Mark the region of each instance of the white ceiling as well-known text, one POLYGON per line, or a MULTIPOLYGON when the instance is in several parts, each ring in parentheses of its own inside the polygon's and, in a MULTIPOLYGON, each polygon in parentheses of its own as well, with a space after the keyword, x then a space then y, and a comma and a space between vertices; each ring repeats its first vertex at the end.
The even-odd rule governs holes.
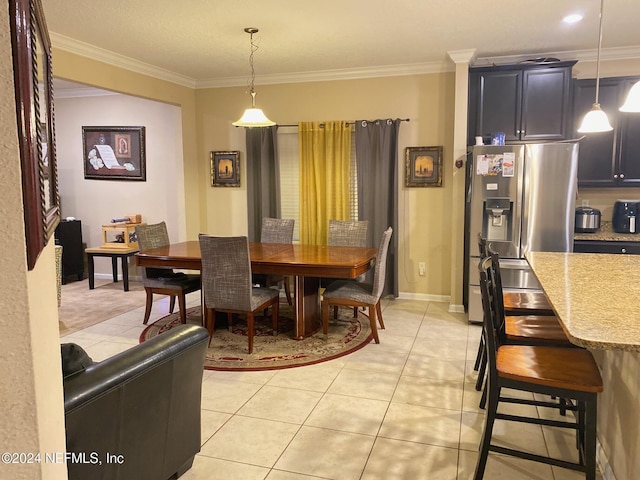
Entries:
MULTIPOLYGON (((597 44, 600 0, 588 0, 319 0, 87 0, 80 2, 65 0, 42 0, 53 46, 195 87, 246 85, 249 74, 249 35, 242 30, 250 26, 261 29, 255 37, 260 46, 255 56, 256 84, 331 78, 346 78, 450 69, 453 65, 448 58, 447 51, 474 49, 483 64, 491 61, 504 62, 500 57, 509 56, 513 59, 546 56, 561 58, 594 58, 597 44), (573 25, 562 24, 562 17, 574 12, 583 13, 584 21, 573 25)), ((604 0, 603 58, 640 58, 640 0, 604 0)))

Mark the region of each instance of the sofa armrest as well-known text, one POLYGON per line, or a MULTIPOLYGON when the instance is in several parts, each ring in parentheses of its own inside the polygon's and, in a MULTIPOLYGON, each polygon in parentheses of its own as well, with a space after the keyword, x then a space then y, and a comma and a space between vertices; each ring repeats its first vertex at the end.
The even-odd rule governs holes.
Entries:
POLYGON ((209 338, 207 329, 191 325, 182 325, 119 354, 95 364, 64 380, 64 393, 67 451, 86 457, 86 462, 68 461, 69 478, 107 479, 112 478, 160 479, 169 477, 180 470, 200 449, 200 412, 202 380, 205 353, 209 338), (122 462, 107 463, 109 454, 115 458, 122 462))

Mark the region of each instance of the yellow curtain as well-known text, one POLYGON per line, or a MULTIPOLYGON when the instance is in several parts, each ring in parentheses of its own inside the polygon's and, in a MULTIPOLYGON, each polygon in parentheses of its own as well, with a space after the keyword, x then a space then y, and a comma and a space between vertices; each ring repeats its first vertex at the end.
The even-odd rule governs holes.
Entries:
POLYGON ((352 126, 345 121, 335 121, 331 122, 300 122, 299 127, 300 169, 300 243, 307 244, 323 245, 327 243, 329 219, 348 219, 350 202, 350 165, 352 126))

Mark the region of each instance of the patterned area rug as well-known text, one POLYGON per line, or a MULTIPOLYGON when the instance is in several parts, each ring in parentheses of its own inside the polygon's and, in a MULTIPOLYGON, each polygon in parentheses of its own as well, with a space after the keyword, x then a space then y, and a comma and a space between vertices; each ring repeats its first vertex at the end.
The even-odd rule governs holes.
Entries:
MULTIPOLYGON (((266 322, 261 314, 255 318, 254 350, 252 354, 247 353, 246 323, 244 317, 234 316, 234 324, 231 332, 227 327, 226 314, 218 314, 214 334, 205 358, 205 369, 224 371, 254 371, 289 368, 319 363, 343 356, 362 348, 371 341, 372 337, 368 318, 363 314, 359 314, 357 318, 353 318, 353 310, 340 308, 338 319, 329 321, 329 333, 326 339, 321 330, 302 340, 293 340, 293 324, 291 306, 281 303, 278 327, 278 335, 274 337, 269 318, 266 322)), ((180 324, 179 316, 176 312, 160 319, 146 328, 140 336, 140 343, 163 333, 180 324)), ((187 323, 201 325, 201 316, 200 307, 192 307, 187 310, 187 323)))

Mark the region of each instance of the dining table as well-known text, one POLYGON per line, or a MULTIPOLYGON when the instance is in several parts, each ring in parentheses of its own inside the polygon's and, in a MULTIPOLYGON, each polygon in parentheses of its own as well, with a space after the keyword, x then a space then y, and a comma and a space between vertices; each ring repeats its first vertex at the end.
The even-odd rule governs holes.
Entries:
MULTIPOLYGON (((321 325, 320 278, 332 278, 353 279, 368 271, 377 253, 376 248, 315 245, 256 243, 251 242, 249 246, 249 251, 252 273, 282 275, 293 277, 294 287, 294 338, 300 340, 313 334, 321 325)), ((143 267, 158 267, 194 270, 202 270, 200 246, 198 241, 186 241, 142 251, 136 254, 136 265, 143 267)))
POLYGON ((614 350, 640 352, 640 255, 589 253, 527 252, 525 256, 570 341, 579 346, 599 350, 614 350))

